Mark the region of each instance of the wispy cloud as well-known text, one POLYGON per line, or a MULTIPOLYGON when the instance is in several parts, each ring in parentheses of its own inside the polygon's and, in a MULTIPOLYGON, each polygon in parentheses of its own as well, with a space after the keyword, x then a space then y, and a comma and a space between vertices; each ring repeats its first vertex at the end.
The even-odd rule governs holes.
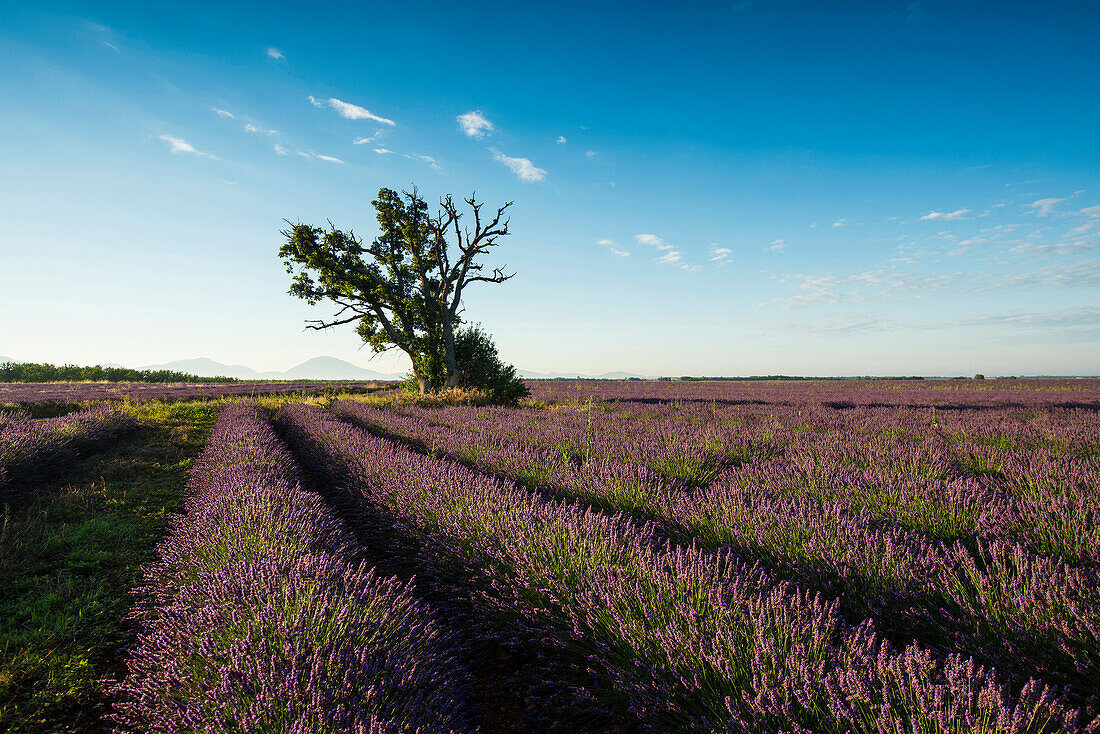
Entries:
POLYGON ((682 263, 683 255, 678 248, 652 233, 634 234, 634 239, 639 245, 650 246, 663 254, 653 259, 655 263, 666 265, 674 265, 685 271, 692 272, 699 270, 701 266, 682 263))
POLYGON ((960 320, 955 324, 967 326, 999 325, 1039 328, 1082 326, 1100 326, 1100 307, 1083 307, 1050 312, 1033 312, 981 315, 960 320))
POLYGON ((373 149, 374 152, 378 154, 391 154, 394 152, 383 147, 378 147, 373 149))
POLYGON ((1063 255, 1076 253, 1100 247, 1100 240, 1080 240, 1055 243, 1024 243, 1013 247, 1008 251, 1019 254, 1028 254, 1040 256, 1063 255))
POLYGON ((631 252, 620 249, 618 245, 615 241, 608 239, 599 239, 597 244, 608 248, 609 252, 614 255, 621 257, 629 257, 631 252))
POLYGON ((1095 288, 1100 286, 1100 259, 1074 263, 1053 265, 1021 273, 999 273, 988 271, 920 272, 884 265, 846 275, 795 273, 776 278, 781 283, 794 285, 795 294, 760 305, 777 305, 784 308, 845 302, 864 302, 876 300, 896 300, 907 297, 921 299, 933 293, 973 294, 1005 289, 1035 290, 1045 288, 1095 288))
POLYGON ((259 127, 251 123, 249 123, 244 126, 244 132, 279 135, 279 131, 259 127))
POLYGON ((213 159, 217 157, 197 149, 185 140, 164 134, 160 134, 159 139, 170 144, 170 151, 174 154, 189 154, 213 159))
POLYGON ((211 107, 210 109, 216 114, 222 117, 233 119, 235 116, 234 114, 228 111, 219 108, 211 107))
POLYGON ((732 249, 718 246, 717 243, 711 243, 711 254, 710 261, 721 267, 729 263, 732 255, 732 249))
MULTIPOLYGON (((392 120, 376 115, 365 108, 336 98, 329 98, 328 101, 329 106, 336 110, 339 115, 347 119, 354 120, 368 119, 383 124, 391 126, 395 126, 396 123, 392 120)), ((311 102, 316 106, 319 106, 314 98, 310 97, 311 102)))
POLYGON ((913 23, 923 17, 924 12, 923 3, 919 1, 910 3, 907 7, 905 19, 906 23, 913 23))
POLYGON ((541 182, 546 178, 547 172, 543 169, 536 167, 528 158, 510 157, 498 151, 494 151, 494 159, 504 164, 513 171, 521 181, 529 183, 534 182, 541 182))
POLYGON ((585 156, 590 159, 596 158, 595 157, 599 154, 595 151, 589 150, 585 152, 585 156))
POLYGON ((462 132, 471 138, 480 139, 484 138, 486 134, 491 134, 495 129, 494 125, 486 118, 480 110, 474 110, 458 116, 456 118, 462 132))
POLYGON ((919 218, 923 221, 948 220, 959 220, 966 219, 972 213, 972 209, 959 209, 951 212, 933 211, 919 218))
POLYGON ((837 220, 832 223, 831 227, 838 228, 846 226, 848 222, 847 218, 843 218, 837 220))
POLYGON ((378 130, 373 135, 366 137, 361 136, 354 139, 352 144, 359 145, 378 143, 384 134, 385 130, 378 130))
POLYGON ((562 145, 566 144, 567 142, 567 138, 559 135, 556 141, 557 144, 562 145))
POLYGON ((660 251, 673 249, 673 246, 669 244, 655 234, 644 233, 634 235, 634 239, 638 244, 656 247, 660 251))
POLYGON ((409 159, 418 160, 426 163, 434 170, 441 173, 443 170, 441 166, 431 156, 405 153, 403 156, 409 159))
POLYGON ((766 251, 775 252, 784 252, 786 248, 786 244, 784 239, 780 238, 773 241, 766 249, 766 251))
POLYGON ((307 98, 308 100, 314 107, 319 108, 323 107, 323 102, 311 95, 308 95, 307 98))
POLYGON ((1067 201, 1067 198, 1044 198, 1033 202, 1029 206, 1036 210, 1036 215, 1040 217, 1045 217, 1051 215, 1058 204, 1067 201))
POLYGON ((285 55, 278 49, 274 47, 269 47, 266 51, 266 55, 273 59, 280 60, 285 58, 285 55))
POLYGON ((287 149, 283 146, 279 144, 275 144, 273 147, 274 152, 278 155, 283 156, 288 155, 287 149))
POLYGON ((305 158, 321 160, 327 162, 339 164, 344 164, 343 160, 332 156, 317 154, 311 151, 302 151, 297 151, 297 155, 305 158))

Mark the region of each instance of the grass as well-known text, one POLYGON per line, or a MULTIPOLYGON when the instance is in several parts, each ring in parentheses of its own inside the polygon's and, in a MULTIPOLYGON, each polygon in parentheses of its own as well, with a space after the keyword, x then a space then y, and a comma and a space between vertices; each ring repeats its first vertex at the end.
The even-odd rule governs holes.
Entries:
POLYGON ((222 401, 130 404, 125 407, 140 421, 140 429, 103 453, 85 459, 63 480, 42 485, 26 502, 5 508, 0 527, 0 698, 0 731, 27 733, 97 732, 106 729, 100 720, 108 705, 101 681, 118 675, 122 669, 121 646, 125 640, 124 618, 131 605, 129 590, 139 581, 142 565, 148 563, 170 516, 181 500, 191 462, 206 442, 222 401))

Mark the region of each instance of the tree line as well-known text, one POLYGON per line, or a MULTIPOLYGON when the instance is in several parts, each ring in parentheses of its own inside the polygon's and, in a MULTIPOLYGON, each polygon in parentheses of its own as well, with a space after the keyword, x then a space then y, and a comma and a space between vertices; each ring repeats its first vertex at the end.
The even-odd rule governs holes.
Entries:
POLYGON ((27 382, 31 383, 73 381, 165 383, 178 382, 203 383, 218 382, 237 382, 236 378, 222 377, 202 377, 186 373, 169 370, 140 370, 120 367, 82 366, 67 364, 59 366, 46 363, 22 363, 9 362, 0 364, 0 383, 27 382))

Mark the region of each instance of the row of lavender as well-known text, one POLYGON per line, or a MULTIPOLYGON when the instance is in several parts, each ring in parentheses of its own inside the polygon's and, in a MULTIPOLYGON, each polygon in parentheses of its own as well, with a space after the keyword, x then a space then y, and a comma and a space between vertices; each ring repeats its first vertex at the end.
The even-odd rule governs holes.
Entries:
MULTIPOLYGON (((994 532, 948 542, 894 523, 888 513, 877 512, 823 491, 808 491, 804 477, 774 456, 723 474, 721 480, 694 491, 640 465, 604 459, 577 461, 569 454, 530 439, 543 425, 529 425, 531 412, 453 409, 408 415, 341 400, 333 409, 338 416, 381 435, 410 439, 425 452, 448 455, 484 472, 520 481, 546 495, 590 505, 609 513, 625 511, 641 522, 655 523, 658 533, 667 540, 712 551, 727 550, 759 560, 776 573, 841 601, 840 610, 849 622, 874 617, 882 632, 901 645, 917 637, 943 654, 960 652, 1001 668, 1021 683, 1031 675, 1072 687, 1069 696, 1090 707, 1089 693, 1100 688, 1100 567, 1093 562, 1077 566, 994 532), (465 417, 477 430, 459 425, 434 425, 425 418, 460 424, 465 417)), ((920 485, 925 498, 934 498, 945 508, 1002 500, 1000 510, 1013 505, 989 494, 968 495, 978 488, 966 482, 944 486, 920 485)), ((1034 535, 1069 534, 1076 522, 1096 536, 1095 517, 1067 514, 1060 523, 1036 530, 1034 535)), ((1029 503, 1024 497, 1019 507, 1034 508, 1030 517, 1048 520, 1068 505, 1029 503)), ((900 494, 906 485, 888 486, 889 476, 878 485, 900 494)), ((1013 527, 1024 527, 1026 514, 1019 512, 1013 527)), ((1092 485, 1089 502, 1095 505, 1096 484, 1092 485)), ((550 435, 559 435, 549 417, 550 435)), ((646 435, 635 425, 634 436, 646 435)))
POLYGON ((0 412, 0 501, 6 501, 24 493, 38 482, 58 476, 73 466, 81 457, 105 448, 118 438, 134 430, 137 424, 132 417, 115 408, 101 407, 59 417, 35 420, 20 412, 0 412))
MULTIPOLYGON (((573 702, 556 708, 558 716, 630 721, 648 730, 851 732, 912 731, 989 732, 1078 731, 1078 718, 1059 693, 1031 679, 1009 689, 1004 673, 954 653, 938 656, 918 644, 895 646, 880 637, 873 619, 852 623, 841 616, 839 603, 734 552, 664 543, 652 525, 554 500, 440 457, 426 456, 335 419, 316 408, 296 404, 283 409, 277 420, 298 452, 342 481, 367 511, 387 513, 417 541, 406 548, 411 568, 482 612, 464 622, 481 637, 538 641, 552 677, 571 686, 573 702)), ((849 534, 847 542, 866 539, 849 534)))
POLYGON ((817 404, 772 404, 716 407, 692 402, 684 405, 598 406, 583 410, 524 411, 462 408, 440 411, 404 408, 421 441, 446 441, 469 456, 484 448, 508 446, 520 453, 537 450, 547 457, 527 460, 532 472, 559 476, 573 465, 587 465, 596 459, 620 466, 620 472, 642 472, 635 482, 649 488, 657 476, 682 484, 768 485, 791 494, 811 496, 868 510, 887 521, 944 540, 1011 539, 1039 552, 1057 555, 1072 563, 1097 563, 1100 555, 1100 410, 1051 407, 1021 416, 1015 409, 953 411, 933 418, 927 410, 900 407, 837 409, 817 404), (457 430, 464 438, 449 436, 448 429, 457 430))
POLYGON ((190 399, 205 399, 319 392, 354 392, 378 388, 381 383, 347 382, 299 382, 244 381, 229 383, 139 383, 113 382, 6 383, 0 384, 0 404, 71 403, 104 400, 159 400, 166 401, 190 399))
POLYGON ((124 678, 115 685, 117 730, 127 732, 178 732, 273 731, 302 733, 348 732, 467 731, 466 692, 455 640, 446 635, 408 584, 380 576, 363 564, 361 549, 318 495, 302 490, 298 466, 255 405, 233 403, 219 417, 210 443, 193 469, 184 513, 175 519, 137 593, 136 634, 124 678))
POLYGON ((1100 378, 1048 379, 1013 379, 982 380, 887 380, 728 381, 640 382, 615 380, 541 381, 528 383, 535 400, 582 402, 591 399, 603 402, 664 403, 677 402, 720 402, 742 404, 758 401, 773 403, 787 402, 805 404, 809 402, 833 403, 839 407, 866 406, 936 406, 950 409, 958 406, 1003 408, 1007 406, 1016 407, 1093 405, 1100 403, 1100 378))

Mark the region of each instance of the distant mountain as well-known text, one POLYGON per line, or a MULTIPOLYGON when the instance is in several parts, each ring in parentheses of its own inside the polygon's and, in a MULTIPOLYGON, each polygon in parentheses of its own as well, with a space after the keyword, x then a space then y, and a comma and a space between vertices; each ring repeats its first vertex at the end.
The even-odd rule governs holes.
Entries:
POLYGON ((401 375, 382 373, 357 366, 344 360, 327 356, 319 356, 306 361, 283 372, 265 372, 260 375, 268 379, 348 380, 388 380, 399 379, 401 375))
POLYGON ((565 373, 556 372, 550 373, 540 373, 527 370, 517 369, 517 374, 521 377, 527 379, 554 379, 558 378, 565 379, 624 379, 632 377, 638 378, 651 379, 639 374, 620 371, 609 372, 598 375, 583 375, 577 372, 565 373))
POLYGON ((172 370, 204 377, 212 377, 223 376, 246 380, 388 380, 400 379, 401 375, 376 372, 333 357, 321 356, 309 360, 285 371, 270 371, 260 372, 243 365, 226 365, 204 357, 175 361, 158 365, 151 365, 140 368, 150 370, 172 370))

